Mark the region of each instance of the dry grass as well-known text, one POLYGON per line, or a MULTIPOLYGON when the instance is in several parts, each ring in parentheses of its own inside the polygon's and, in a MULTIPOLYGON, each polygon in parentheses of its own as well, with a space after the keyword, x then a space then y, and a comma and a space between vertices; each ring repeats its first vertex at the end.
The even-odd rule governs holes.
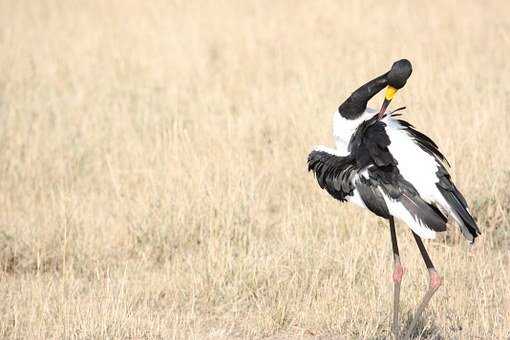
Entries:
MULTIPOLYGON (((390 336, 391 266, 389 232, 382 221, 356 208, 339 204, 319 190, 312 176, 306 172, 306 156, 313 144, 330 144, 330 113, 356 86, 387 69, 394 60, 405 56, 414 62, 415 72, 394 105, 407 105, 406 118, 437 140, 453 164, 452 172, 478 218, 484 235, 470 251, 454 226, 448 237, 427 244, 446 284, 434 299, 421 324, 418 336, 464 339, 506 338, 510 336, 510 270, 509 266, 510 105, 510 5, 506 2, 421 3, 376 1, 351 4, 323 0, 314 2, 156 1, 0 1, 0 336, 7 338, 210 338, 292 337, 385 338, 390 336)), ((401 252, 409 273, 404 279, 402 307, 406 321, 425 288, 428 278, 406 226, 398 225, 401 252)))

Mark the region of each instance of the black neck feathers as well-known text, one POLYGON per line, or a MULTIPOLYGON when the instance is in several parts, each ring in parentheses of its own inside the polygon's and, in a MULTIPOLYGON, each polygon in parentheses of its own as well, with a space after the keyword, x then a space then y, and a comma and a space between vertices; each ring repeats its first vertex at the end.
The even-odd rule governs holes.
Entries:
POLYGON ((388 73, 386 73, 370 81, 363 85, 351 94, 351 96, 339 106, 338 110, 341 116, 347 119, 355 119, 362 115, 366 109, 368 101, 374 96, 388 85, 387 76, 388 73))

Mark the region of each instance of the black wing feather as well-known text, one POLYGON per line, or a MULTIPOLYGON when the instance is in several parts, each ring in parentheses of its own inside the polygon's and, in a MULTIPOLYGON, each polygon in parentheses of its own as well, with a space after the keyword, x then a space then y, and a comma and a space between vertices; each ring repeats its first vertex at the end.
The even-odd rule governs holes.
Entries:
POLYGON ((371 180, 362 177, 356 182, 356 186, 361 197, 366 206, 370 211, 379 216, 385 218, 389 218, 390 214, 386 203, 383 196, 379 189, 378 185, 371 180))
POLYGON ((312 151, 308 157, 308 170, 314 172, 319 185, 322 189, 326 189, 329 194, 341 201, 345 201, 346 196, 352 195, 354 188, 352 178, 355 174, 357 169, 356 164, 353 158, 349 156, 345 157, 336 156, 323 151, 312 151))
POLYGON ((349 151, 356 160, 361 168, 364 168, 372 164, 381 167, 391 165, 395 166, 398 164, 389 151, 388 148, 391 142, 385 130, 386 124, 378 120, 377 116, 361 123, 351 138, 349 145, 349 151))
POLYGON ((451 179, 449 174, 444 167, 440 167, 437 173, 439 181, 436 186, 450 206, 456 213, 463 223, 460 224, 460 229, 463 234, 470 242, 474 242, 475 238, 481 234, 476 222, 471 215, 466 201, 451 179))

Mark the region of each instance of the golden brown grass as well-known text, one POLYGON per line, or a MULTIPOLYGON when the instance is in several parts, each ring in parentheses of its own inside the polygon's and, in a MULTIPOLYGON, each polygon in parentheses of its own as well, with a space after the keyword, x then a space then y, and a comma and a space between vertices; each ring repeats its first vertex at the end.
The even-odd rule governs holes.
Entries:
MULTIPOLYGON (((437 141, 452 163, 452 173, 476 214, 484 235, 471 251, 453 225, 448 236, 426 244, 445 282, 425 315, 416 336, 464 339, 506 338, 510 336, 510 270, 509 266, 510 105, 510 5, 506 2, 403 2, 373 1, 360 3, 269 1, 250 2, 222 1, 23 1, 0 1, 0 336, 7 338, 214 338, 289 337, 389 338, 392 289, 389 233, 384 222, 357 208, 338 204, 318 187, 305 165, 308 152, 314 144, 330 144, 330 114, 358 85, 387 69, 395 59, 406 57, 414 62, 414 74, 393 105, 407 105, 406 118, 437 141)), ((402 308, 405 322, 425 289, 428 277, 406 226, 397 225, 403 260, 409 271, 404 279, 402 308)))

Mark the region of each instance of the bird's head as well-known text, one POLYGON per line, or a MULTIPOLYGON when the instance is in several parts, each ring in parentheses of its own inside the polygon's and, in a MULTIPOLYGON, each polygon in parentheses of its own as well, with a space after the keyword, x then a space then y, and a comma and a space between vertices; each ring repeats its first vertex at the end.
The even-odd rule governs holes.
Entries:
POLYGON ((380 120, 384 115, 386 109, 398 90, 402 88, 406 83, 412 72, 412 66, 410 62, 406 59, 401 59, 393 64, 390 71, 386 73, 385 77, 388 85, 386 89, 384 101, 378 114, 380 120))

